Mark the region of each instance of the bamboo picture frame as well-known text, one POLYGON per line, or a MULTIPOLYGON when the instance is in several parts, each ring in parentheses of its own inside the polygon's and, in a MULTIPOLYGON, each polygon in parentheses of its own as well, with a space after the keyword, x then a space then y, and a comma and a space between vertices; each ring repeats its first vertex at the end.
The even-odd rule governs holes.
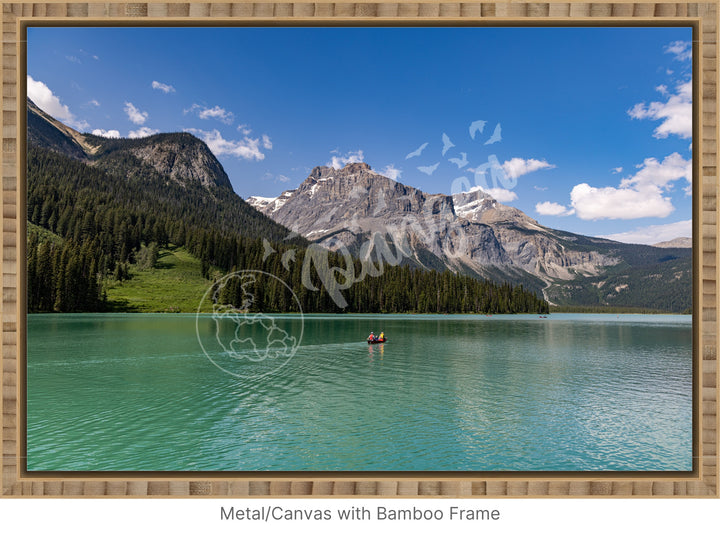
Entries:
POLYGON ((647 497, 661 496, 720 497, 717 484, 718 449, 717 284, 718 273, 717 74, 717 2, 670 2, 564 3, 494 2, 330 2, 321 0, 313 2, 241 2, 227 3, 143 2, 129 3, 109 2, 43 3, 13 2, 2 3, 2 224, 2 297, 0 311, 2 316, 1 399, 2 432, 1 436, 2 497, 39 496, 87 497, 102 496, 216 497, 279 496, 310 497, 554 497, 577 496, 647 497), (261 473, 231 475, 220 473, 114 473, 65 475, 35 475, 24 470, 25 372, 24 338, 26 334, 25 285, 24 275, 26 202, 25 167, 25 38, 27 25, 184 25, 195 24, 210 25, 500 25, 684 25, 693 27, 693 411, 693 471, 679 476, 661 473, 580 473, 576 472, 499 474, 435 473, 420 474, 343 472, 339 473, 261 473))

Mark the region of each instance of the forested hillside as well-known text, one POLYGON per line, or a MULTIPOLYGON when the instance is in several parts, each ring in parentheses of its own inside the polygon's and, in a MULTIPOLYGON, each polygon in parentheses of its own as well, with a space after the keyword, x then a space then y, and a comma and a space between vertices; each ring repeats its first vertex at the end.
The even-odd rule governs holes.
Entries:
MULTIPOLYGON (((32 144, 28 150, 28 220, 46 232, 32 231, 28 237, 28 310, 33 311, 98 311, 111 309, 104 288, 111 280, 114 285, 127 281, 136 266, 153 269, 160 250, 169 246, 182 247, 201 261, 201 274, 209 279, 233 270, 256 269, 271 273, 290 284, 306 312, 466 312, 489 313, 516 312, 547 313, 547 303, 519 287, 493 283, 455 274, 387 266, 379 277, 366 277, 342 290, 348 306, 340 309, 325 289, 316 271, 310 274, 317 292, 301 284, 306 241, 298 236, 286 241, 289 231, 248 206, 227 187, 209 187, 199 181, 182 181, 171 179, 129 151, 105 151, 94 166, 32 144), (282 262, 290 252, 295 261, 282 262), (267 255, 268 242, 274 253, 267 255)), ((261 307, 267 312, 292 311, 292 303, 279 301, 268 294, 261 307)), ((329 266, 347 267, 339 254, 328 254, 329 266)))

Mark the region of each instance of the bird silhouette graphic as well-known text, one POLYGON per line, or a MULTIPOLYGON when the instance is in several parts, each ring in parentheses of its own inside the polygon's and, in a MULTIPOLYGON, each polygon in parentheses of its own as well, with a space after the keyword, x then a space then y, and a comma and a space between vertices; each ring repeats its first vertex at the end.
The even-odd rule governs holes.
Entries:
POLYGON ((282 264, 286 270, 290 270, 290 263, 296 260, 296 253, 295 249, 290 249, 283 254, 281 260, 282 264))
POLYGON ((501 131, 501 125, 499 122, 496 126, 492 135, 485 143, 485 145, 493 144, 501 141, 502 140, 501 131))
POLYGON ((417 167, 418 170, 428 175, 432 175, 439 165, 439 162, 431 166, 423 166, 417 167))
POLYGON ((467 159, 467 153, 462 152, 460 153, 462 157, 463 158, 449 158, 449 161, 455 164, 460 168, 464 167, 469 163, 467 159))
POLYGON ((484 127, 486 123, 486 121, 482 120, 479 120, 472 122, 469 128, 469 132, 472 139, 474 140, 477 132, 483 133, 484 127))
POLYGON ((442 138, 443 144, 442 155, 444 156, 449 149, 455 146, 451 141, 447 135, 447 134, 443 133, 442 138))
POLYGON ((276 252, 277 252, 270 244, 270 243, 267 239, 263 239, 264 254, 263 255, 263 262, 272 254, 276 252))
POLYGON ((410 152, 405 158, 405 159, 409 159, 413 157, 420 156, 423 151, 429 144, 429 143, 425 142, 427 143, 422 144, 419 148, 414 151, 410 152))

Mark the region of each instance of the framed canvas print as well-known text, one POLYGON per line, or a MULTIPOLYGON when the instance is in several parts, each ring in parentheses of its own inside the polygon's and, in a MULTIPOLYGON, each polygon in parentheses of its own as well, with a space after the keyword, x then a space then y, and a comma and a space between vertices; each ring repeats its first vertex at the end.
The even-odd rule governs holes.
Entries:
POLYGON ((604 495, 716 495, 715 92, 714 4, 147 4, 7 5, 4 20, 4 111, 3 414, 3 493, 83 495, 604 495))

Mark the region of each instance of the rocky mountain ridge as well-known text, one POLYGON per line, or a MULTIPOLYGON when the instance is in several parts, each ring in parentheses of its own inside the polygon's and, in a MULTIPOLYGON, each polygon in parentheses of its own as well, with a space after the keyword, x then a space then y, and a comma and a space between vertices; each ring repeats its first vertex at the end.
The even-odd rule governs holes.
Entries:
POLYGON ((314 242, 333 250, 346 249, 359 256, 380 261, 389 259, 425 268, 444 269, 523 284, 561 302, 572 302, 575 294, 596 291, 598 301, 608 304, 625 288, 607 293, 597 280, 610 273, 621 272, 685 257, 681 278, 673 274, 675 281, 689 277, 689 256, 685 249, 631 245, 600 238, 589 237, 544 227, 518 209, 504 205, 479 188, 451 195, 429 194, 376 173, 365 163, 351 163, 340 169, 322 166, 314 169, 298 188, 286 191, 276 198, 249 197, 247 202, 271 218, 314 242))
POLYGON ((188 133, 164 133, 136 139, 116 138, 107 138, 85 133, 81 133, 56 120, 44 112, 28 98, 27 102, 28 132, 28 142, 37 146, 46 148, 92 165, 101 165, 103 161, 123 159, 137 160, 136 164, 146 166, 180 184, 196 183, 211 189, 217 187, 232 191, 231 183, 221 164, 203 141, 188 133))
POLYGON ((313 241, 334 250, 345 247, 356 253, 364 242, 379 235, 400 250, 406 259, 426 267, 441 265, 456 271, 470 271, 479 275, 486 275, 489 267, 520 269, 544 281, 554 278, 569 280, 578 274, 597 275, 600 267, 617 264, 616 258, 594 251, 576 250, 569 236, 562 236, 543 226, 517 209, 503 205, 480 189, 451 195, 426 193, 376 173, 365 163, 352 163, 339 170, 329 167, 316 167, 297 189, 286 191, 275 199, 249 198, 248 202, 276 221, 313 241))
MULTIPOLYGON (((76 176, 84 175, 89 196, 112 190, 112 198, 132 196, 132 209, 140 207, 153 217, 165 210, 178 227, 184 226, 216 228, 231 239, 237 235, 266 238, 275 241, 284 240, 291 232, 248 205, 235 193, 223 167, 204 142, 188 133, 168 133, 133 139, 105 138, 86 133, 82 134, 48 115, 27 99, 28 176, 50 180, 48 176, 61 177, 73 169, 76 176), (33 163, 43 162, 44 170, 30 169, 33 163), (54 153, 62 158, 51 157, 54 153)), ((42 207, 46 204, 44 199, 32 199, 28 193, 28 203, 33 200, 42 207)), ((306 245, 306 240, 289 238, 288 242, 306 245)), ((57 199, 47 199, 48 210, 57 199)))

